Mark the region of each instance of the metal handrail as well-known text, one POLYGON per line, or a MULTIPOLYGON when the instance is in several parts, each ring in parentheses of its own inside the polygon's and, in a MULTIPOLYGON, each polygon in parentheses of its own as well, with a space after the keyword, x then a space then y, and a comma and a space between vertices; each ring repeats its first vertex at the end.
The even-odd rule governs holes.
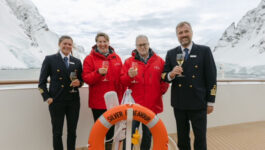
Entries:
MULTIPOLYGON (((37 80, 8 80, 4 81, 0 81, 0 85, 13 85, 17 84, 15 85, 26 84, 37 84, 40 82, 37 80)), ((223 79, 221 80, 217 80, 217 82, 265 82, 265 80, 263 79, 245 79, 247 80, 241 79, 223 79)))
POLYGON ((265 80, 263 79, 224 79, 220 80, 217 80, 217 82, 265 82, 265 80))
POLYGON ((7 80, 3 81, 0 81, 0 85, 10 85, 17 84, 15 85, 20 84, 37 84, 40 82, 37 80, 7 80))

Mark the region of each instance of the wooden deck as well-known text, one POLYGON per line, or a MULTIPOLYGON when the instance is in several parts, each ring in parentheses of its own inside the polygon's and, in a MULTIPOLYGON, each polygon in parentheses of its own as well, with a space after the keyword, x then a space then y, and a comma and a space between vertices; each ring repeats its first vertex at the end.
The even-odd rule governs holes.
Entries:
MULTIPOLYGON (((216 127, 208 128, 207 134, 208 150, 265 150, 265 121, 260 121, 262 122, 255 122, 238 124, 225 126, 216 127)), ((176 134, 170 134, 169 136, 175 140, 177 142, 177 138, 176 134)), ((80 148, 76 150, 87 150, 87 148, 80 148)), ((192 133, 191 134, 191 140, 193 141, 194 137, 192 133)), ((169 147, 172 147, 172 144, 170 144, 169 147)))
MULTIPOLYGON (((208 150, 265 150, 265 121, 261 121, 263 122, 255 122, 238 124, 234 125, 222 126, 218 127, 208 128, 207 134, 208 150)), ((177 139, 176 135, 169 135, 176 141, 178 140, 177 139)), ((191 135, 193 141, 193 136, 191 133, 191 135)))

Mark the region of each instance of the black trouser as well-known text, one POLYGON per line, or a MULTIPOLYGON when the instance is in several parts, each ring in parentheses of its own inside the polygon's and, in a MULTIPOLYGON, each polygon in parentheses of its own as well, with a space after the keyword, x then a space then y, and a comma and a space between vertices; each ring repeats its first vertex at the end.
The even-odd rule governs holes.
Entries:
MULTIPOLYGON (((148 127, 142 123, 141 122, 142 126, 142 135, 143 133, 140 147, 141 150, 150 150, 151 145, 152 135, 148 127)), ((137 127, 139 131, 140 122, 135 120, 133 120, 132 125, 132 136, 135 132, 135 131, 137 127)), ((126 148, 126 140, 125 138, 123 146, 123 150, 127 149, 126 148)), ((133 149, 133 145, 132 144, 131 149, 133 149)))
POLYGON ((207 122, 207 111, 203 109, 204 110, 183 110, 175 109, 174 107, 174 112, 177 126, 178 146, 179 150, 191 150, 190 139, 190 135, 189 137, 190 131, 190 125, 189 120, 191 123, 191 124, 195 138, 194 143, 194 150, 207 150, 206 138, 207 122))
POLYGON ((76 131, 79 115, 80 105, 80 101, 78 100, 75 101, 69 101, 59 102, 57 103, 55 102, 49 105, 49 109, 51 118, 52 125, 53 139, 53 146, 54 150, 63 150, 62 134, 63 130, 64 119, 66 115, 67 125, 67 150, 75 150, 76 136, 76 131))
MULTIPOLYGON (((92 109, 93 116, 94 120, 95 123, 97 119, 105 112, 106 112, 106 109, 92 109)), ((106 136, 106 140, 108 140, 112 138, 114 134, 114 126, 112 126, 109 130, 106 136)), ((112 140, 109 142, 107 143, 112 143, 113 140, 112 140)))

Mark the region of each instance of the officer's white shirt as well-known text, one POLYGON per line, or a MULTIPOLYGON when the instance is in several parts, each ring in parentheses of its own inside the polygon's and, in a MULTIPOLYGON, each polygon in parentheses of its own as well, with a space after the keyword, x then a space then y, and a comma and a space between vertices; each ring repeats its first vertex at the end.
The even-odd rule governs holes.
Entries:
POLYGON ((70 55, 70 54, 67 56, 64 55, 61 50, 59 52, 63 60, 64 60, 64 57, 67 57, 68 58, 67 62, 69 67, 70 55))

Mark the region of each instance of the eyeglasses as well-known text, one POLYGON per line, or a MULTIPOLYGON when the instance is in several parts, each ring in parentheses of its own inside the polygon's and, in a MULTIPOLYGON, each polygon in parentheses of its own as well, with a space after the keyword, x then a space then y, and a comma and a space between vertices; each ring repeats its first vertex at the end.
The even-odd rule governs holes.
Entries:
POLYGON ((144 43, 142 44, 138 44, 135 46, 139 47, 143 47, 141 46, 145 47, 149 45, 149 43, 144 43))

